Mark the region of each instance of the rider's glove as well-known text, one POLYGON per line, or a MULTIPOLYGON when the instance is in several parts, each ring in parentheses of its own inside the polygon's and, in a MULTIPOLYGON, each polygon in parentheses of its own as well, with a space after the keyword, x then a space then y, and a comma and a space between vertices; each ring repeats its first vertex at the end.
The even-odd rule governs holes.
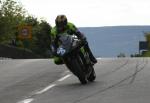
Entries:
POLYGON ((82 36, 81 41, 83 44, 87 44, 87 40, 85 36, 82 36))
POLYGON ((83 44, 86 43, 87 43, 86 37, 85 37, 83 33, 81 33, 77 28, 75 32, 75 33, 78 38, 80 39, 83 44))
POLYGON ((56 55, 56 48, 52 43, 50 46, 52 54, 55 55, 56 55))

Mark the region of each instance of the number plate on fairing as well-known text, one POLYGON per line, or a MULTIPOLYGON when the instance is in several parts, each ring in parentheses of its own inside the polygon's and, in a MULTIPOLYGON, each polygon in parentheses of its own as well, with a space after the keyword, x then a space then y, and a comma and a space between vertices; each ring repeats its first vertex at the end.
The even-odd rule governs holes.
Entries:
POLYGON ((63 56, 66 52, 67 51, 63 48, 61 47, 57 49, 57 54, 63 56))

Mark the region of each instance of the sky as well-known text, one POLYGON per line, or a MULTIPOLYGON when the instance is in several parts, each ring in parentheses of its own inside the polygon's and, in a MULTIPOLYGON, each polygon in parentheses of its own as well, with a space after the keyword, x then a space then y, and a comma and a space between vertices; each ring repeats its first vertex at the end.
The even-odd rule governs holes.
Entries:
POLYGON ((39 18, 43 18, 53 26, 55 25, 55 20, 56 16, 60 14, 64 14, 67 16, 68 20, 68 21, 73 23, 78 27, 96 27, 109 26, 138 25, 150 25, 150 0, 19 0, 17 1, 21 1, 21 2, 23 6, 28 12, 30 14, 34 16, 39 18))

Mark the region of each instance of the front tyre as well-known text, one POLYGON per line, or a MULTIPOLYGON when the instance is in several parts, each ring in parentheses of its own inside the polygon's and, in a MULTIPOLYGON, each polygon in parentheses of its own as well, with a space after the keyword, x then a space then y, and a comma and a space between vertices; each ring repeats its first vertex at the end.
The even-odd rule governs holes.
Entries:
POLYGON ((93 66, 88 67, 92 70, 88 78, 87 77, 88 81, 93 82, 96 78, 96 74, 94 69, 93 66))
POLYGON ((82 63, 84 63, 80 60, 82 60, 78 54, 73 60, 72 58, 72 64, 74 65, 72 65, 74 69, 75 70, 73 70, 75 75, 77 76, 81 83, 82 84, 87 84, 88 80, 87 79, 86 73, 84 72, 82 66, 83 66, 82 63))
POLYGON ((76 65, 76 69, 75 67, 77 76, 78 77, 82 85, 83 84, 87 84, 88 81, 86 75, 82 69, 80 63, 79 64, 77 59, 74 60, 74 65, 76 65))

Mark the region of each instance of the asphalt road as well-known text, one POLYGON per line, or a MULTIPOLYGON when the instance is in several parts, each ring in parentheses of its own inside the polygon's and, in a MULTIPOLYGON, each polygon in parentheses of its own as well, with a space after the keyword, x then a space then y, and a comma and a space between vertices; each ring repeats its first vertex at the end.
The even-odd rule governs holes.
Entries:
POLYGON ((149 103, 150 99, 150 62, 150 58, 106 58, 104 59, 99 59, 97 64, 95 65, 95 69, 97 76, 96 81, 92 83, 88 83, 87 85, 81 85, 77 78, 68 71, 64 65, 58 66, 53 64, 52 60, 41 59, 17 60, 0 60, 0 103, 92 103, 149 103))

